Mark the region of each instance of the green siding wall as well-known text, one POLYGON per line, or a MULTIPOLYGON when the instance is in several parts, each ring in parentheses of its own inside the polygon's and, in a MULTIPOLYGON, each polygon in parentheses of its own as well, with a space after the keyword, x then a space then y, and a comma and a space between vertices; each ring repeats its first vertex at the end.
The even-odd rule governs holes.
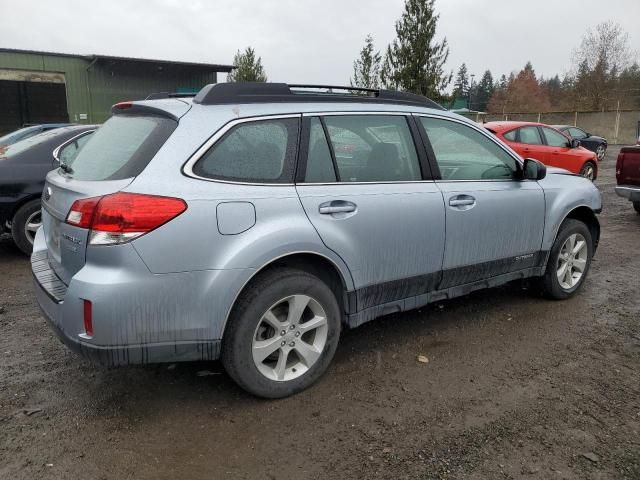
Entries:
POLYGON ((90 59, 25 52, 0 52, 0 69, 18 69, 61 73, 65 75, 68 114, 70 122, 85 123, 102 123, 109 117, 111 106, 119 101, 144 99, 148 94, 155 92, 172 92, 198 89, 207 84, 217 82, 217 74, 213 69, 179 64, 126 61, 100 58, 93 63, 90 59), (81 114, 86 114, 86 119, 81 119, 81 114))

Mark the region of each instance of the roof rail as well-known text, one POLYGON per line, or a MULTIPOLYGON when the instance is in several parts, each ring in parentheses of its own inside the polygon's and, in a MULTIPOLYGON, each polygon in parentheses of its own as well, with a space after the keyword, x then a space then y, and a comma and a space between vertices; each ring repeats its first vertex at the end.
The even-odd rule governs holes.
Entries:
POLYGON ((144 100, 154 100, 172 98, 183 98, 194 97, 197 93, 185 93, 163 92, 158 92, 156 93, 152 93, 147 96, 144 100))
POLYGON ((280 83, 245 82, 243 83, 222 83, 206 85, 195 97, 193 102, 206 105, 252 103, 301 102, 346 102, 379 104, 380 103, 416 106, 444 110, 444 108, 432 100, 422 96, 410 93, 395 91, 344 86, 291 84, 280 83), (340 93, 334 91, 339 89, 340 93))

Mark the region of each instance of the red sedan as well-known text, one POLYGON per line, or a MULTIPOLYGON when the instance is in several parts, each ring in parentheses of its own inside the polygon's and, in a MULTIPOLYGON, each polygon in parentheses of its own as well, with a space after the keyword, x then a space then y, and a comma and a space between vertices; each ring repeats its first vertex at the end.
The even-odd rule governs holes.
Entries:
POLYGON ((559 167, 574 173, 582 175, 592 180, 597 179, 598 167, 597 154, 579 146, 578 142, 569 138, 559 131, 547 125, 531 122, 503 121, 505 122, 491 122, 484 124, 485 128, 492 132, 524 158, 534 158, 549 166, 559 167))

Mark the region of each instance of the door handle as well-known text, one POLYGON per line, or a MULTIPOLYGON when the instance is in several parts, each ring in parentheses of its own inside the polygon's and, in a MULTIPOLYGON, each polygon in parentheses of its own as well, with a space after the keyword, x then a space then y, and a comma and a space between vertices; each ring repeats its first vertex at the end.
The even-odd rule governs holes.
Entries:
POLYGON ((450 206, 460 209, 468 209, 466 207, 471 207, 476 204, 476 200, 474 197, 467 195, 461 195, 450 198, 449 203, 450 206))
POLYGON ((355 212, 357 207, 354 203, 346 201, 336 200, 328 202, 322 203, 319 207, 319 214, 327 214, 346 213, 355 212))

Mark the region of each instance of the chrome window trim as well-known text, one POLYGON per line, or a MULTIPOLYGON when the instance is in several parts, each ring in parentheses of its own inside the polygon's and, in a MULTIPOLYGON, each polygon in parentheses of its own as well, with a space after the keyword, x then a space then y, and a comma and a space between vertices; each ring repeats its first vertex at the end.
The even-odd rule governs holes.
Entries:
POLYGON ((230 130, 236 126, 241 124, 260 121, 293 118, 301 118, 303 114, 298 113, 294 114, 286 114, 268 115, 240 118, 229 121, 219 129, 192 154, 182 168, 183 174, 189 177, 206 181, 220 183, 242 185, 290 187, 296 185, 293 183, 246 182, 218 179, 205 177, 198 175, 193 172, 193 167, 215 144, 219 140, 230 130))
POLYGON ((93 129, 91 130, 87 130, 71 138, 60 145, 54 149, 52 154, 55 160, 59 163, 60 163, 59 154, 62 149, 74 141, 81 137, 94 132, 98 129, 93 129))
POLYGON ((328 182, 322 183, 302 182, 296 183, 296 185, 303 186, 323 186, 357 185, 371 185, 394 184, 412 184, 433 183, 436 181, 432 180, 416 180, 414 181, 389 181, 367 182, 328 182))
POLYGON ((405 112, 393 111, 326 111, 324 112, 306 112, 301 115, 304 117, 327 116, 347 116, 366 115, 389 116, 405 116, 409 117, 413 115, 413 113, 409 111, 405 112))
MULTIPOLYGON (((464 125, 480 133, 504 151, 519 164, 522 169, 523 167, 523 160, 513 151, 506 145, 502 144, 496 137, 486 130, 481 128, 474 124, 459 120, 448 116, 428 113, 414 113, 413 115, 417 117, 422 117, 435 118, 449 121, 464 125)), ((504 179, 486 179, 464 180, 451 180, 441 179, 436 182, 443 183, 476 182, 517 182, 519 183, 526 180, 504 179)))

